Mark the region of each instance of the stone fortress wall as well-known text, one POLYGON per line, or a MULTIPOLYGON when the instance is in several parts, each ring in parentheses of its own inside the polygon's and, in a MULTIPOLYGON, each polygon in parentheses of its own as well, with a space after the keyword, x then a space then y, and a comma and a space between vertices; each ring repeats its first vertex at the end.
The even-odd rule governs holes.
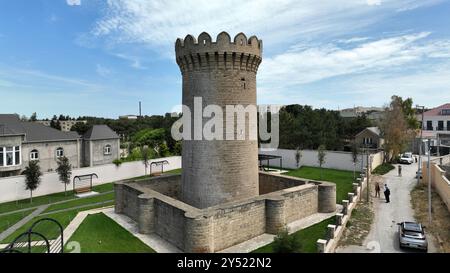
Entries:
POLYGON ((185 252, 216 252, 266 233, 275 234, 280 231, 288 224, 318 212, 333 212, 336 208, 336 191, 335 184, 325 182, 307 181, 291 177, 259 172, 259 195, 255 197, 226 203, 202 209, 191 206, 181 201, 181 175, 170 175, 125 182, 119 182, 115 184, 116 203, 115 211, 128 216, 138 223, 140 233, 147 234, 155 233, 185 252))

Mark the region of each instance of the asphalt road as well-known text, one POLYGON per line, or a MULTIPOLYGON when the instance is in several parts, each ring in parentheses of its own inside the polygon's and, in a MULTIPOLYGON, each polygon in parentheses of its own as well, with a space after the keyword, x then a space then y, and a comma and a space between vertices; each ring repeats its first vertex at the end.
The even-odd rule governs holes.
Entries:
MULTIPOLYGON (((388 253, 415 252, 418 250, 400 249, 398 239, 398 223, 405 221, 415 221, 414 216, 414 212, 411 205, 410 198, 410 191, 414 188, 417 183, 417 179, 415 177, 417 169, 417 163, 409 165, 402 165, 402 176, 398 177, 398 164, 396 168, 383 176, 383 185, 387 184, 390 189, 390 203, 386 203, 383 194, 383 187, 381 193, 381 198, 377 198, 373 197, 375 217, 369 234, 364 242, 364 246, 350 246, 336 250, 339 252, 375 252, 388 253)), ((437 252, 432 241, 428 239, 429 247, 429 252, 437 252)), ((372 186, 371 190, 373 195, 374 190, 372 186)))

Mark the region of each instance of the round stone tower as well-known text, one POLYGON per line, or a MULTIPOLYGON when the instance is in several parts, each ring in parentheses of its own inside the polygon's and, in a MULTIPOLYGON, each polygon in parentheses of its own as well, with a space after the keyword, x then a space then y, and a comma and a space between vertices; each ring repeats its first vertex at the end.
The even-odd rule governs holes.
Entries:
MULTIPOLYGON (((256 131, 256 73, 262 58, 262 41, 253 36, 248 38, 242 33, 236 35, 233 41, 228 33, 221 32, 214 43, 208 33, 199 34, 198 41, 190 35, 176 41, 176 60, 181 70, 183 82, 182 86, 183 90, 182 103, 191 110, 191 140, 184 139, 182 151, 182 197, 183 201, 198 208, 204 208, 231 201, 252 197, 258 195, 258 151, 256 131), (203 136, 196 135, 194 126, 204 126, 214 115, 207 117, 199 116, 194 113, 194 101, 198 101, 200 97, 202 102, 202 109, 209 105, 216 105, 223 109, 223 139, 206 140, 203 136), (235 125, 228 131, 226 106, 253 106, 255 110, 254 117, 248 111, 245 115, 245 130, 235 125)), ((232 120, 238 121, 237 115, 232 120)), ((190 114, 183 111, 184 115, 190 114)))

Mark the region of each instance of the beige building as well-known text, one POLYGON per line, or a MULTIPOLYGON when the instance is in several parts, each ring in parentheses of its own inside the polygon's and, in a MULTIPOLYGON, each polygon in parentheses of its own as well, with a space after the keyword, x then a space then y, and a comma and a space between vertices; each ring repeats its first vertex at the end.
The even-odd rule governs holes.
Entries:
MULTIPOLYGON (((82 123, 86 124, 88 122, 85 120, 59 120, 60 125, 61 127, 61 131, 68 132, 71 130, 72 126, 73 126, 78 123, 82 123)), ((37 123, 50 127, 51 121, 52 120, 38 120, 37 123)), ((56 120, 55 122, 57 122, 56 120)))
POLYGON ((374 149, 381 149, 384 143, 384 139, 381 136, 381 132, 379 128, 377 127, 367 127, 355 136, 355 140, 359 147, 364 147, 374 149))

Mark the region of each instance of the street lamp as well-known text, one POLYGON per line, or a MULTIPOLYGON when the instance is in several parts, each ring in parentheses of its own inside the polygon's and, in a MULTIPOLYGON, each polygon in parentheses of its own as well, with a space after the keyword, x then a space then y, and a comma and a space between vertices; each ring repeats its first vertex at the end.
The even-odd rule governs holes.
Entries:
POLYGON ((428 160, 427 165, 428 183, 428 216, 429 224, 430 226, 432 222, 432 218, 431 214, 432 210, 431 205, 431 166, 431 139, 428 139, 428 160))
POLYGON ((420 134, 419 153, 418 167, 417 176, 417 184, 421 183, 420 182, 420 178, 422 170, 421 171, 422 157, 422 151, 423 139, 422 141, 423 136, 424 118, 424 112, 425 106, 422 106, 416 105, 416 109, 422 108, 421 109, 421 123, 420 134))

